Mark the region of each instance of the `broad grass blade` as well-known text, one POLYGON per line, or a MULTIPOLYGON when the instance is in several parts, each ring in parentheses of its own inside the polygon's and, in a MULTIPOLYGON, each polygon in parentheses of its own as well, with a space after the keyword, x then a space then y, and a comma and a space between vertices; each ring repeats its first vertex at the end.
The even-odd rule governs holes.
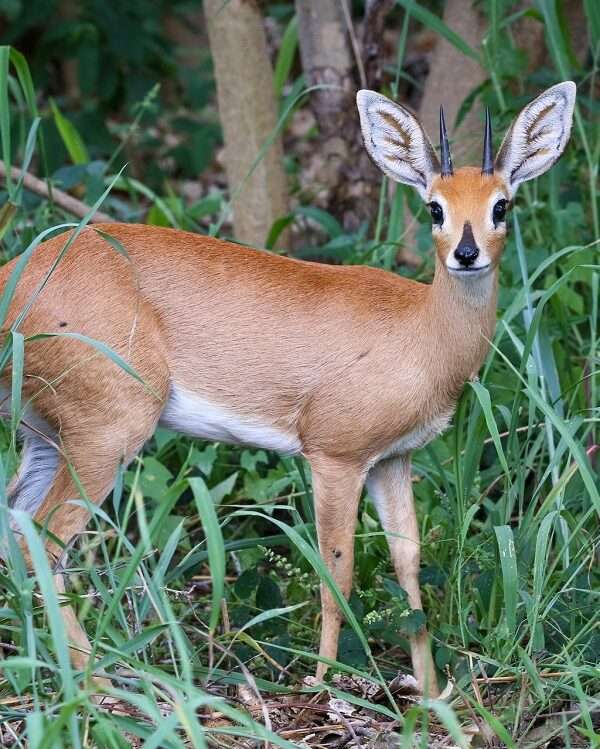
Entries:
POLYGON ((514 539, 512 530, 508 525, 498 526, 494 528, 497 540, 499 550, 502 573, 505 609, 507 623, 509 632, 516 633, 516 613, 518 594, 518 573, 514 539))
POLYGON ((189 478, 189 484, 192 491, 205 533, 212 581, 212 604, 209 625, 211 633, 215 631, 220 616, 221 602, 224 593, 225 583, 225 555, 223 537, 212 499, 204 481, 199 477, 189 478))

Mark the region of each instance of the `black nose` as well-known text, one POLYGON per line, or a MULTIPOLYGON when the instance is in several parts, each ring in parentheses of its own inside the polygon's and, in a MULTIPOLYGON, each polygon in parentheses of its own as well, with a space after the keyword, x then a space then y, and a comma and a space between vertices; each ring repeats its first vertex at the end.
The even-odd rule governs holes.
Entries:
POLYGON ((479 254, 479 250, 476 246, 468 244, 463 245, 461 244, 456 248, 454 255, 456 259, 462 266, 467 267, 473 265, 479 254))
POLYGON ((454 255, 456 259, 463 267, 467 268, 473 265, 479 254, 479 250, 476 244, 473 234, 471 225, 469 222, 465 222, 461 239, 455 250, 454 255))

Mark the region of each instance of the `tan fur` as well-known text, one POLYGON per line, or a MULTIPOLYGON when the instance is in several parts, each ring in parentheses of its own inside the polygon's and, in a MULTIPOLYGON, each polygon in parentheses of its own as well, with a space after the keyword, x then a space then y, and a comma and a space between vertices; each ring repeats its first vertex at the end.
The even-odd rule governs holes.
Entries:
MULTIPOLYGON (((113 224, 98 226, 124 244, 132 262, 123 259, 92 229, 87 229, 67 254, 20 328, 26 334, 75 331, 99 339, 127 358, 163 399, 169 379, 240 414, 298 431, 307 457, 320 453, 369 465, 395 439, 452 406, 465 380, 480 366, 494 322, 493 303, 476 309, 439 262, 432 287, 372 268, 328 266, 298 261, 183 232, 142 226, 113 224)), ((72 429, 89 436, 100 427, 109 428, 124 455, 141 439, 130 400, 134 397, 160 411, 161 403, 110 361, 83 344, 58 337, 27 345, 25 397, 32 398, 36 409, 69 443, 72 429), (105 399, 111 416, 96 406, 105 399), (123 420, 123 434, 114 427, 123 420)), ((23 305, 66 241, 63 235, 41 245, 17 289, 8 323, 23 305)), ((2 285, 11 269, 12 263, 0 270, 2 285)), ((450 195, 452 179, 439 189, 450 195)))
POLYGON ((475 167, 463 167, 458 169, 452 178, 437 177, 433 180, 430 192, 432 196, 436 194, 442 195, 451 206, 453 231, 449 232, 444 229, 440 234, 434 231, 433 235, 439 259, 444 261, 449 253, 453 251, 459 242, 465 222, 469 222, 473 229, 474 237, 478 246, 487 250, 492 257, 494 265, 498 264, 504 244, 505 232, 504 228, 491 229, 490 224, 493 197, 497 194, 501 197, 508 198, 508 194, 503 182, 499 177, 482 175, 480 169, 475 167))
MULTIPOLYGON (((235 413, 296 433, 313 468, 321 544, 326 561, 344 570, 335 575, 345 594, 349 593, 352 567, 353 524, 349 522, 349 509, 355 514, 361 487, 368 472, 399 438, 451 411, 464 382, 481 365, 494 324, 494 303, 474 308, 439 262, 432 287, 367 267, 335 267, 303 262, 184 232, 145 226, 114 224, 97 227, 121 241, 131 260, 124 259, 91 227, 70 248, 21 326, 23 334, 78 332, 104 342, 129 361, 152 389, 152 393, 88 345, 64 337, 27 343, 24 398, 58 432, 65 457, 71 461, 91 500, 99 503, 111 489, 119 462, 130 460, 154 430, 172 382, 235 413), (341 563, 332 553, 342 548, 341 563)), ((49 529, 65 542, 84 527, 87 514, 64 500, 78 496, 63 458, 56 479, 35 520, 42 523, 49 517, 49 529)), ((65 243, 64 234, 39 246, 17 288, 8 319, 9 324, 31 296, 65 243)), ((482 194, 493 182, 465 176, 472 208, 457 200, 466 188, 452 184, 464 178, 459 173, 436 188, 460 205, 458 216, 478 211, 482 194)), ((335 658, 339 620, 332 597, 324 591, 324 656, 335 658)), ((14 263, 0 269, 0 282, 4 285, 14 263)))
MULTIPOLYGON (((465 381, 476 374, 486 354, 495 324, 497 269, 505 238, 505 223, 492 221, 494 203, 511 198, 519 183, 549 169, 569 141, 576 86, 569 81, 549 89, 523 110, 505 137, 495 175, 482 175, 480 169, 465 167, 441 178, 438 159, 421 125, 409 111, 373 92, 362 91, 356 96, 367 150, 388 176, 415 187, 427 201, 441 204, 444 221, 433 229, 437 268, 431 286, 365 266, 329 266, 303 262, 180 231, 144 226, 108 224, 97 227, 116 238, 127 250, 127 260, 93 229, 87 228, 70 248, 19 327, 24 334, 78 332, 108 344, 137 370, 146 384, 138 382, 90 346, 66 337, 27 342, 23 395, 33 419, 56 437, 60 450, 57 470, 43 504, 33 502, 36 522, 47 526, 63 544, 85 527, 87 513, 67 501, 80 496, 69 470, 71 464, 91 501, 100 503, 111 490, 119 464, 129 462, 152 434, 162 413, 184 430, 188 421, 219 419, 228 438, 268 435, 280 449, 296 446, 311 463, 320 551, 343 595, 351 590, 355 522, 362 487, 366 479, 386 532, 396 572, 413 608, 422 607, 418 583, 420 547, 410 479, 410 451, 425 444, 446 425, 465 381), (522 134, 533 117, 538 137, 552 149, 551 159, 523 144, 522 134), (471 248, 474 241, 479 251, 475 274, 457 267, 456 247, 471 248), (556 101, 557 116, 550 119, 546 101, 556 101)), ((36 250, 17 288, 7 319, 8 326, 33 296, 64 245, 65 235, 47 241, 36 250)), ((432 696, 438 691, 425 628, 410 639, 413 666, 420 688, 432 696)), ((335 660, 341 619, 332 593, 323 587, 320 657, 335 660)), ((76 665, 83 668, 87 639, 72 611, 64 615, 76 665)), ((36 447, 43 485, 55 455, 43 442, 36 447)), ((34 483, 12 484, 12 498, 27 504, 34 483)), ((14 267, 14 261, 0 270, 2 289, 14 267)), ((60 544, 50 543, 49 554, 59 556, 60 544)), ((327 664, 320 662, 316 674, 322 678, 327 664)), ((10 386, 10 372, 4 374, 4 390, 10 386)))

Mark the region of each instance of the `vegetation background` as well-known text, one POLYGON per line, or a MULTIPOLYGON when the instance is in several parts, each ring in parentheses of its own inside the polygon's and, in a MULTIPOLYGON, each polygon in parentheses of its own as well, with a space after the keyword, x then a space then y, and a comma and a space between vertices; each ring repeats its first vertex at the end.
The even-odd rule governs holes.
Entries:
MULTIPOLYGON (((387 549, 368 497, 361 508, 356 544, 355 588, 328 692, 311 683, 319 625, 318 586, 323 567, 316 551, 309 476, 301 462, 254 450, 194 442, 160 429, 68 553, 69 596, 94 645, 99 667, 112 676, 116 701, 98 706, 87 677, 72 670, 39 530, 26 526, 35 573, 28 573, 8 531, 6 496, 0 498, 0 537, 10 550, 0 570, 0 745, 20 747, 433 747, 437 746, 600 747, 599 488, 598 480, 599 198, 598 194, 600 5, 594 0, 480 0, 354 0, 298 0, 291 2, 127 0, 0 0, 0 128, 4 182, 0 212, 1 255, 4 262, 34 246, 55 225, 91 221, 95 207, 114 218, 210 233, 318 261, 371 264, 427 281, 432 275, 428 213, 409 189, 382 181, 361 148, 353 94, 361 85, 375 88, 417 109, 432 135, 440 102, 446 107, 456 161, 480 160, 483 106, 492 109, 497 143, 516 112, 541 89, 566 78, 578 82, 578 101, 572 139, 565 156, 550 173, 519 191, 503 266, 497 334, 480 380, 465 389, 450 431, 414 456, 414 479, 423 543, 422 585, 437 667, 452 681, 445 701, 418 702, 397 674, 408 670, 406 634, 422 622, 394 580, 387 549)), ((18 466, 18 401, 2 431, 1 487, 18 466)), ((0 361, 18 373, 25 343, 16 330, 4 342, 0 361)), ((11 290, 4 290, 0 310, 4 314, 11 290)))

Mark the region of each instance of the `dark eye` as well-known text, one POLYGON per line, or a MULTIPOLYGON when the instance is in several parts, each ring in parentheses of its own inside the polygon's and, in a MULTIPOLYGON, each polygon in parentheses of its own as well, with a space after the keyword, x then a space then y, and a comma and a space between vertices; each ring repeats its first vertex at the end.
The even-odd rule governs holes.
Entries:
POLYGON ((493 220, 495 225, 503 221, 505 217, 507 209, 507 202, 504 198, 495 203, 493 210, 493 220))
POLYGON ((429 206, 433 224, 438 225, 442 225, 444 216, 442 208, 440 204, 436 202, 430 202, 429 206))

